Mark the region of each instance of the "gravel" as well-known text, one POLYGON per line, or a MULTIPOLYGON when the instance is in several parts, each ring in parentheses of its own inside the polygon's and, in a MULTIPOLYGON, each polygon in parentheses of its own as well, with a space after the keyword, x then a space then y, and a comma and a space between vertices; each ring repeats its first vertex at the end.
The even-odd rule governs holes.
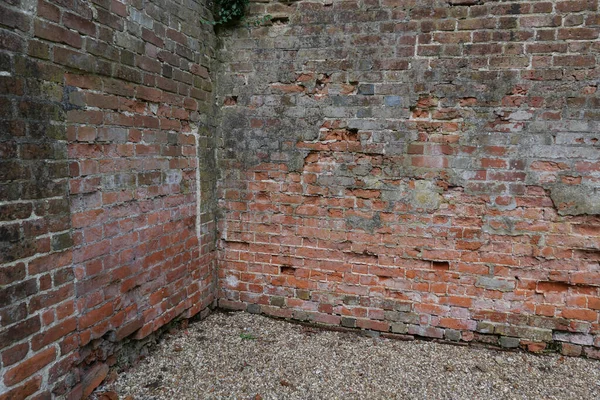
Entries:
POLYGON ((353 333, 325 331, 251 314, 215 312, 203 321, 192 324, 186 329, 165 337, 148 357, 132 369, 120 373, 115 381, 98 389, 96 393, 108 392, 114 399, 116 393, 122 399, 319 399, 600 399, 600 361, 550 355, 541 356, 520 352, 505 352, 473 347, 451 345, 417 340, 410 342, 363 336, 353 333))

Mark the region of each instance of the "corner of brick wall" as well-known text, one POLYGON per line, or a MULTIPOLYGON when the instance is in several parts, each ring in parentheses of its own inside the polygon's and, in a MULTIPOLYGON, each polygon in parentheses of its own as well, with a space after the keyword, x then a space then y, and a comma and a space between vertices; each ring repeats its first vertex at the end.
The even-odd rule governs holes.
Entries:
POLYGON ((0 371, 0 399, 63 397, 82 398, 101 382, 125 343, 152 337, 171 321, 207 311, 216 301, 215 221, 214 116, 212 77, 216 40, 212 28, 198 21, 209 14, 204 2, 93 0, 41 1, 24 0, 0 4, 0 371))
POLYGON ((83 397, 104 379, 117 354, 154 338, 174 320, 205 313, 215 305, 299 320, 404 335, 488 343, 534 351, 559 348, 563 354, 600 358, 599 191, 598 41, 600 30, 597 2, 585 0, 501 3, 481 1, 409 0, 251 3, 251 13, 273 15, 266 27, 223 30, 218 64, 215 60, 217 41, 212 28, 198 22, 208 12, 203 2, 93 0, 21 0, 0 6, 0 398, 83 397))

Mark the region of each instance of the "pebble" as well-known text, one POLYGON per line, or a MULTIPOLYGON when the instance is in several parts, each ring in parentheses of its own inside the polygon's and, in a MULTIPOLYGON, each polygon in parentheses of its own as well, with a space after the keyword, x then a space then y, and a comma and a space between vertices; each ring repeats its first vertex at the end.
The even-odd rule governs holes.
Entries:
POLYGON ((502 352, 478 347, 456 346, 425 341, 400 341, 384 338, 371 338, 351 333, 326 331, 302 326, 253 314, 215 312, 203 321, 190 324, 187 330, 168 335, 136 366, 119 374, 116 380, 97 389, 96 400, 103 393, 117 393, 120 399, 152 400, 197 399, 403 399, 600 399, 600 362, 596 360, 514 352, 502 352), (254 339, 245 339, 250 333, 254 339))

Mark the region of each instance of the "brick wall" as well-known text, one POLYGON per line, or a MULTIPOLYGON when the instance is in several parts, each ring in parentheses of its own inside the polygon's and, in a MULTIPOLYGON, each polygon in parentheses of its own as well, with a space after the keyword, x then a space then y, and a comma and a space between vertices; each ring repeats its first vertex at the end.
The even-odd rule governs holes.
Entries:
POLYGON ((597 0, 507 1, 326 0, 321 2, 253 3, 254 15, 272 14, 273 25, 251 30, 239 29, 224 32, 218 90, 221 109, 219 198, 223 216, 219 223, 219 305, 288 318, 393 333, 458 341, 478 341, 538 351, 548 346, 568 354, 600 358, 600 99, 598 89, 600 78, 600 17, 597 0))
POLYGON ((216 43, 212 27, 198 23, 209 15, 203 1, 158 0, 121 2, 114 0, 12 0, 0 4, 0 371, 0 399, 63 397, 83 398, 104 379, 124 341, 144 338, 178 316, 190 317, 207 308, 215 300, 214 199, 213 110, 211 72, 216 43))
POLYGON ((106 377, 109 367, 141 346, 177 317, 190 317, 208 309, 219 296, 221 306, 307 321, 455 341, 476 341, 537 351, 547 348, 600 359, 600 100, 599 93, 600 16, 597 1, 543 1, 397 0, 258 2, 251 5, 253 15, 272 14, 272 23, 261 28, 219 28, 219 50, 213 28, 198 22, 209 14, 203 2, 171 0, 10 0, 0 6, 0 398, 83 398, 106 377))

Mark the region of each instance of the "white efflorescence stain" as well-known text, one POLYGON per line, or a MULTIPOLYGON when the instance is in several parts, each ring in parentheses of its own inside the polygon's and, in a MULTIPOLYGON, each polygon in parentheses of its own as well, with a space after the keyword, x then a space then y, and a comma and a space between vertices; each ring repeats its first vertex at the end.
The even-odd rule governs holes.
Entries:
POLYGON ((226 281, 227 285, 231 287, 236 287, 239 281, 238 280, 235 276, 231 275, 229 275, 228 277, 227 275, 226 281))

